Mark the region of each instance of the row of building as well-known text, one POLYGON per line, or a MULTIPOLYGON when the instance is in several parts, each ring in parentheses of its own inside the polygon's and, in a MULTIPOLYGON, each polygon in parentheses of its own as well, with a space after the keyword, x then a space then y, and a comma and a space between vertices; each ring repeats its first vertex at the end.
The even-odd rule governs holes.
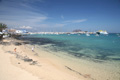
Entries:
POLYGON ((13 36, 17 35, 16 36, 20 35, 18 36, 25 34, 29 33, 28 32, 27 30, 22 30, 10 29, 5 29, 7 30, 2 30, 2 32, 0 32, 0 36, 3 35, 3 38, 9 37, 11 35, 15 35, 13 36))
POLYGON ((28 33, 28 31, 26 30, 21 30, 11 29, 7 29, 2 31, 4 33, 17 34, 21 34, 28 33))

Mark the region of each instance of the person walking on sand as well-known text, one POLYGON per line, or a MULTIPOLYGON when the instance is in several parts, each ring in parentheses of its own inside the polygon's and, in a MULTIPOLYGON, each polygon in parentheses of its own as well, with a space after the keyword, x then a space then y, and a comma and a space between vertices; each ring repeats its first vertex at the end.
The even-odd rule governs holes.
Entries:
POLYGON ((15 47, 14 52, 16 52, 17 47, 16 49, 15 47))
POLYGON ((32 47, 32 51, 34 52, 34 47, 32 47))

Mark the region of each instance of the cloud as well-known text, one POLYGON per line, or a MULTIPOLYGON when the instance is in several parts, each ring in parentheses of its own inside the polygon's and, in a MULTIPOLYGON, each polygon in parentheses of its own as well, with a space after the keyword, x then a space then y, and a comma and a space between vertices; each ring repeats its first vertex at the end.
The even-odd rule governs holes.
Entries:
POLYGON ((41 0, 2 0, 2 2, 0 4, 0 22, 6 23, 8 26, 16 27, 16 26, 20 27, 18 26, 24 26, 22 25, 28 26, 26 25, 35 26, 35 25, 39 26, 39 24, 40 24, 49 18, 40 10, 39 9, 35 4, 31 4, 37 2, 41 3, 43 1, 41 0))
MULTIPOLYGON (((53 16, 51 21, 50 19, 51 19, 46 12, 42 11, 43 10, 45 9, 42 7, 44 0, 2 0, 0 3, 0 22, 2 22, 8 25, 8 27, 13 28, 34 30, 36 29, 37 30, 41 30, 43 27, 43 29, 58 28, 63 27, 67 25, 67 23, 78 23, 86 21, 86 19, 76 20, 71 20, 63 22, 62 21, 58 23, 55 23, 58 21, 52 20, 54 19, 53 16)), ((59 17, 62 19, 66 18, 62 15, 59 17)))
POLYGON ((64 19, 64 17, 65 16, 61 15, 61 18, 64 19))
POLYGON ((13 16, 15 15, 7 16, 9 15, 3 15, 1 16, 0 14, 0 22, 6 23, 8 26, 16 27, 17 26, 21 26, 25 25, 26 27, 28 25, 33 26, 37 26, 35 25, 40 26, 38 25, 44 22, 44 21, 48 19, 48 17, 44 16, 31 16, 27 15, 21 16, 17 15, 13 16))
POLYGON ((39 24, 38 27, 45 28, 50 27, 50 25, 46 24, 39 24))
POLYGON ((66 23, 79 23, 87 21, 87 19, 80 19, 78 20, 70 20, 64 22, 66 23))
POLYGON ((55 24, 54 27, 61 27, 65 26, 65 24, 55 24))
POLYGON ((28 26, 22 26, 18 28, 25 29, 32 29, 32 27, 28 26))
POLYGON ((34 17, 28 17, 30 18, 23 20, 25 21, 35 23, 40 22, 38 23, 42 22, 48 18, 45 16, 38 17, 32 16, 34 17))

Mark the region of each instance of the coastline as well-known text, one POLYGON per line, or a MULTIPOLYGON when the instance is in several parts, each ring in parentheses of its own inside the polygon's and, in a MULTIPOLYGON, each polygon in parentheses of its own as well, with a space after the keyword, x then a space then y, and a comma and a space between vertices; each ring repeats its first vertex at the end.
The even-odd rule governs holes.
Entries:
MULTIPOLYGON (((8 48, 7 46, 9 46, 7 45, 10 41, 11 40, 5 40, 7 39, 3 40, 3 43, 2 41, 3 44, 0 44, 0 56, 1 54, 0 59, 0 80, 31 80, 29 79, 36 80, 42 80, 40 79, 36 76, 35 76, 28 72, 20 68, 13 65, 11 61, 12 58, 16 59, 15 58, 15 54, 10 54, 5 51, 9 49, 8 48), (6 42, 7 44, 5 44, 6 42)), ((12 46, 10 48, 12 52, 13 50, 12 49, 17 46, 14 45, 9 45, 10 46, 12 46)), ((14 61, 14 62, 18 62, 16 61, 18 60, 14 61)))
MULTIPOLYGON (((69 55, 63 52, 53 52, 47 48, 46 49, 43 47, 49 46, 49 44, 45 45, 40 45, 31 44, 25 41, 13 39, 11 39, 7 38, 9 39, 4 39, 3 44, 3 45, 0 44, 1 51, 0 52, 3 52, 0 54, 6 54, 3 56, 7 56, 7 57, 9 61, 11 66, 17 67, 17 68, 22 70, 26 72, 31 75, 37 80, 36 78, 38 78, 38 80, 119 80, 119 74, 120 74, 118 70, 120 69, 119 64, 117 66, 113 66, 114 64, 116 65, 116 63, 108 62, 102 63, 98 63, 92 62, 88 60, 79 59, 69 55), (17 48, 16 53, 14 52, 14 48, 17 48), (32 47, 36 47, 34 49, 34 52, 32 51, 32 47), (114 72, 113 70, 114 68, 114 72)), ((5 58, 0 58, 1 59, 0 61, 5 61, 5 58)), ((4 71, 2 71, 1 74, 5 73, 4 74, 4 76, 7 76, 4 71)), ((16 69, 18 72, 13 74, 20 75, 17 73, 19 73, 19 70, 16 69)), ((3 70, 4 68, 5 65, 0 65, 3 66, 3 69, 0 70, 3 70)), ((12 69, 10 73, 9 71, 10 75, 12 73, 12 69)), ((1 78, 3 75, 0 75, 0 79, 1 78)), ((11 80, 15 80, 13 79, 11 78, 11 80)), ((4 79, 2 80, 6 80, 8 79, 4 79)), ((6 63, 8 62, 3 62, 6 63)), ((1 64, 3 64, 2 62, 1 64)), ((21 75, 20 77, 22 77, 21 75)), ((28 77, 27 75, 26 77, 28 77)), ((25 80, 27 80, 26 78, 25 80)), ((34 80, 33 78, 32 80, 34 80)))
MULTIPOLYGON (((31 52, 33 51, 29 48, 32 46, 26 47, 24 47, 26 46, 22 44, 22 41, 14 39, 5 39, 4 38, 3 43, 8 43, 5 45, 0 45, 1 51, 0 51, 2 55, 0 56, 2 57, 0 61, 1 61, 1 67, 4 67, 0 69, 1 73, 0 78, 3 80, 14 80, 14 78, 18 80, 20 79, 21 80, 25 80, 23 79, 27 80, 28 77, 28 79, 37 80, 79 80, 81 79, 75 76, 70 74, 63 70, 62 69, 59 65, 56 65, 53 61, 48 58, 46 58, 36 55, 35 52, 31 52), (15 45, 11 42, 18 42, 21 44, 19 45, 15 45), (12 69, 8 68, 7 70, 7 71, 4 68, 11 67, 12 65, 13 67, 12 69), (8 77, 10 76, 9 74, 10 74, 13 75, 18 75, 16 76, 8 77), (14 52, 14 48, 17 48, 16 53, 14 52), (2 65, 3 64, 3 60, 5 64, 6 62, 6 65, 2 65), (7 73, 8 70, 9 72, 10 73, 8 74, 7 75, 8 71, 7 73), (7 61, 6 58, 3 57, 7 57, 7 61), (22 71, 24 72, 20 72, 20 70, 22 71), (30 61, 28 60, 33 59, 30 61), (22 76, 23 74, 24 76, 24 77, 22 76), (15 73, 14 71, 15 69, 15 73), (20 73, 22 74, 19 74, 20 73)), ((46 55, 46 52, 41 50, 40 53, 44 54, 45 53, 46 55)))

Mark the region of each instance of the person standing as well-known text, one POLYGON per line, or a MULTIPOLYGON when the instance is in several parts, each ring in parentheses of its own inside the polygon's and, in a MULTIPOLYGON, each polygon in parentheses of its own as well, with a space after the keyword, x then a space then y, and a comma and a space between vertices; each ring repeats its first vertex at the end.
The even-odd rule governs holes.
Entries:
POLYGON ((34 52, 34 47, 32 47, 32 51, 34 52))
POLYGON ((15 47, 14 52, 16 52, 17 47, 16 49, 15 47))

